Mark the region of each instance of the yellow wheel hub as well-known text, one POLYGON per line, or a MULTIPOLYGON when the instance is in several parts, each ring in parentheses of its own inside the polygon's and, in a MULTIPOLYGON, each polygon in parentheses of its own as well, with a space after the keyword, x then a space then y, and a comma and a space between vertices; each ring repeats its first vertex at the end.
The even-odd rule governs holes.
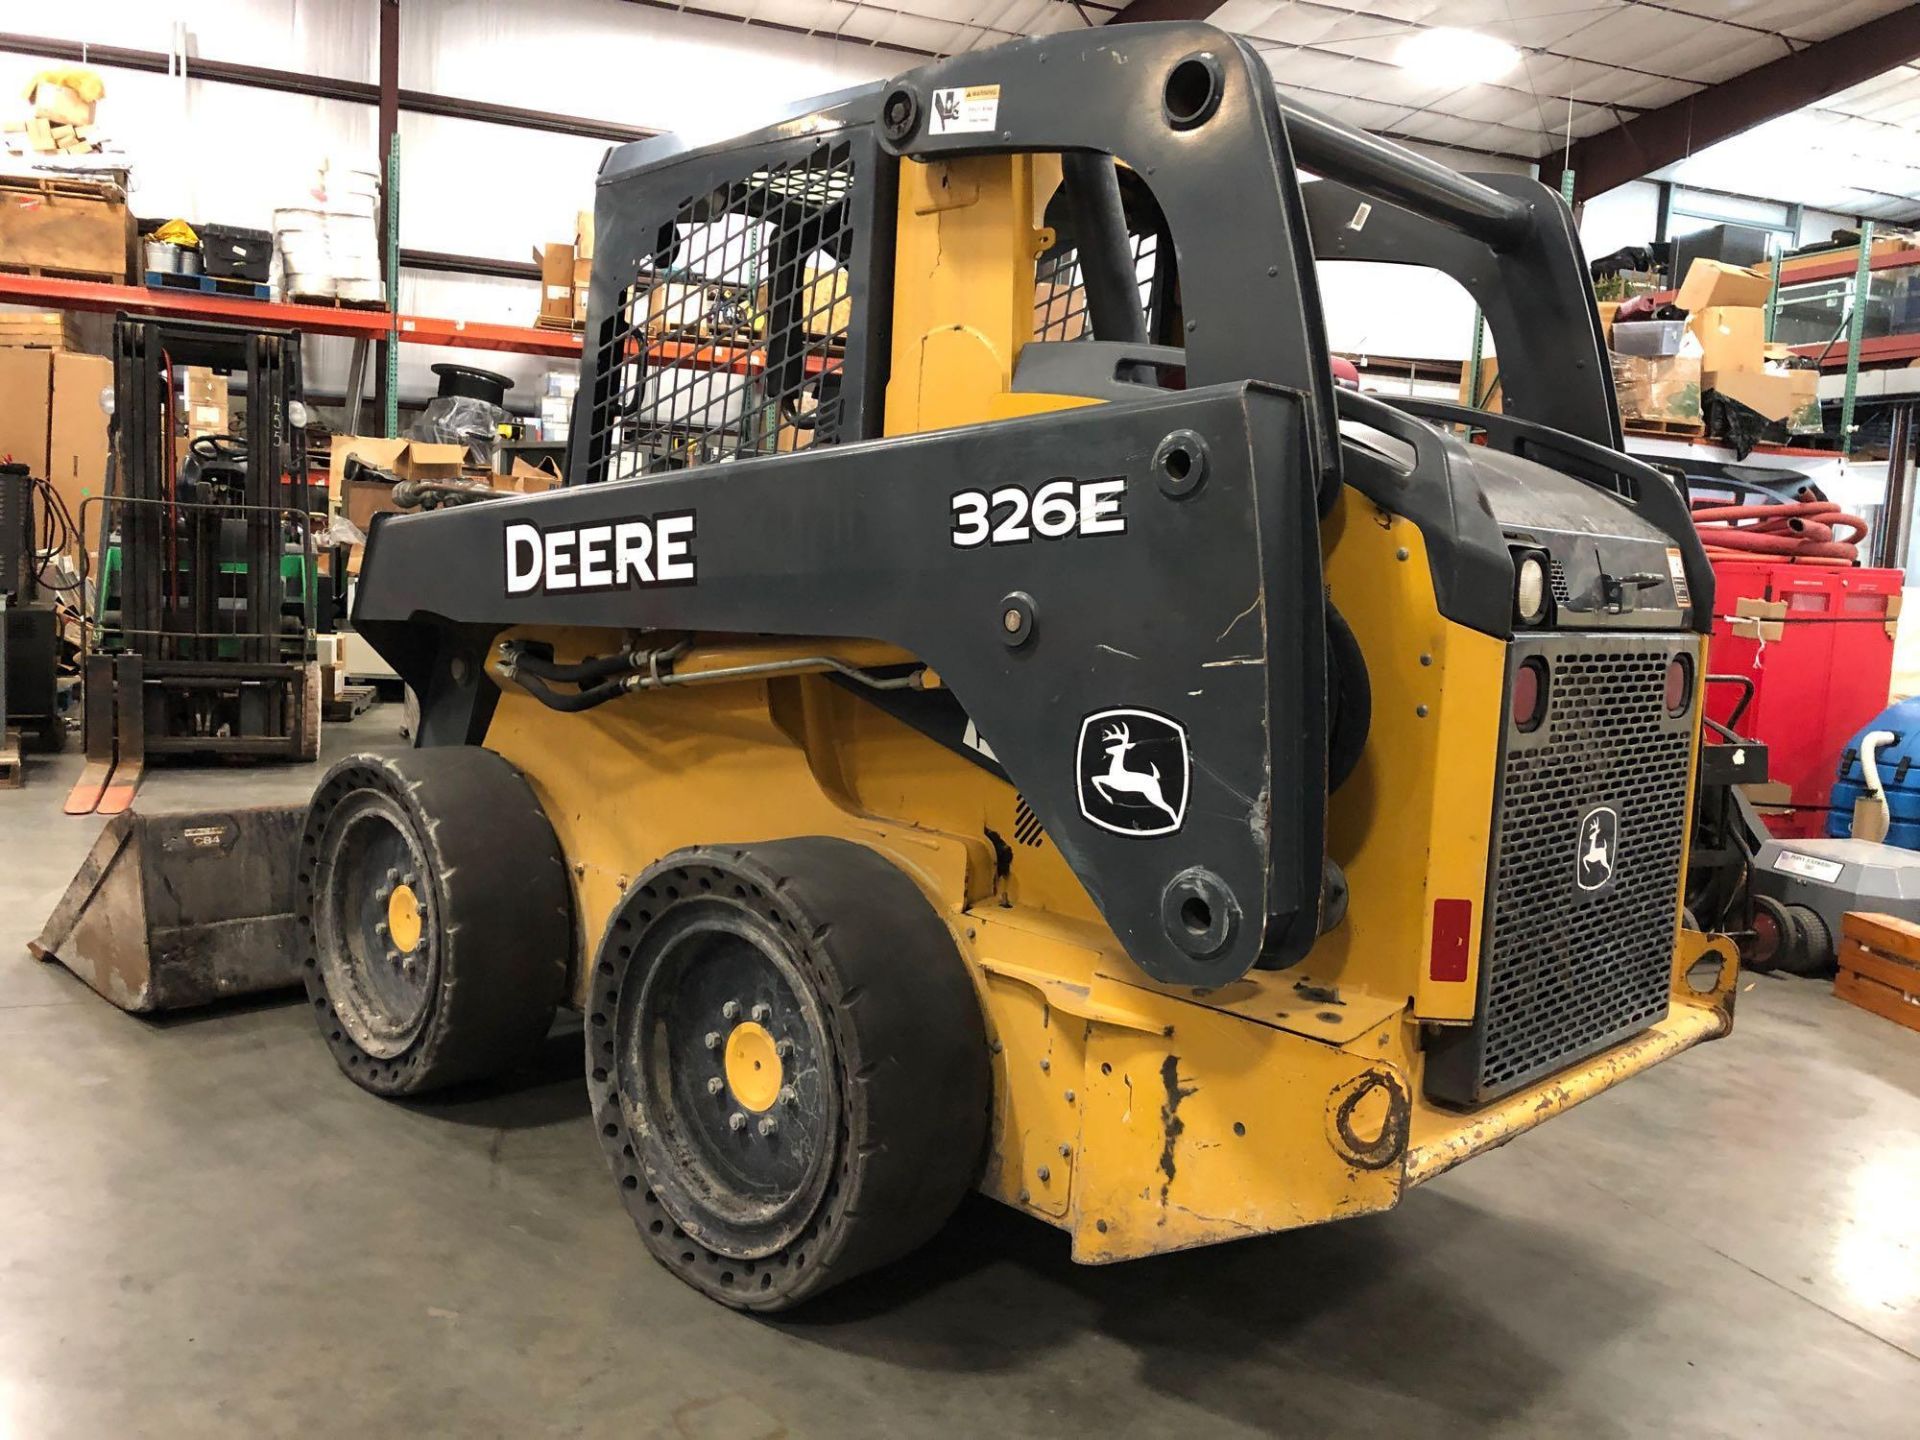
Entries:
POLYGON ((418 898, 412 888, 405 884, 398 884, 390 894, 387 905, 387 922, 390 937, 395 948, 404 954, 412 952, 419 944, 422 936, 422 920, 418 898))
POLYGON ((756 1112, 765 1111, 773 1105, 781 1090, 783 1066, 772 1035, 759 1023, 748 1021, 737 1025, 727 1039, 724 1058, 726 1082, 733 1096, 743 1107, 756 1112))

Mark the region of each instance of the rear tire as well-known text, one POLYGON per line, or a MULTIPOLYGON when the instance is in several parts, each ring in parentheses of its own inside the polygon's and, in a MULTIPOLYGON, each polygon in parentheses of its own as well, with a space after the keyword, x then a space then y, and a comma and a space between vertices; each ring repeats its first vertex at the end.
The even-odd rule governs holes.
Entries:
POLYGON ((912 881, 877 853, 847 841, 814 837, 751 846, 689 850, 669 857, 643 873, 616 908, 597 958, 586 1033, 589 1090, 608 1161, 645 1245, 668 1270, 714 1299, 739 1309, 776 1312, 914 1250, 937 1232, 978 1178, 985 1151, 992 1083, 983 1020, 971 979, 944 923, 912 881))
POLYGON ((324 776, 309 807, 297 869, 297 905, 308 944, 302 972, 316 1021, 343 1072, 367 1090, 386 1096, 410 1095, 508 1070, 529 1057, 546 1036, 565 985, 572 945, 571 893, 558 841, 525 777, 497 754, 477 747, 443 747, 391 756, 357 755, 340 761, 324 776))

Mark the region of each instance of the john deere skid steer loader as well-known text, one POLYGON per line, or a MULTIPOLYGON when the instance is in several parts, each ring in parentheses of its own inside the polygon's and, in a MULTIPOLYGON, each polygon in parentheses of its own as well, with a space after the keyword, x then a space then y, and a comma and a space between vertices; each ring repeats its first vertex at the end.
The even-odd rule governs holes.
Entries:
POLYGON ((295 876, 309 1004, 341 1068, 372 1092, 404 1096, 514 1065, 566 1004, 583 1011, 591 1108, 618 1191, 660 1263, 724 1304, 775 1311, 920 1245, 973 1187, 1069 1232, 1076 1259, 1105 1262, 1388 1209, 1411 1187, 1731 1025, 1732 947, 1679 923, 1710 577, 1681 500, 1665 476, 1625 456, 1586 274, 1566 207, 1531 179, 1462 176, 1279 98, 1255 54, 1212 28, 1143 25, 1062 35, 964 55, 812 103, 725 145, 653 139, 613 151, 598 181, 598 245, 569 483, 551 494, 379 520, 370 538, 354 623, 422 697, 419 749, 336 765, 308 810, 295 876), (1315 258, 1427 264, 1463 284, 1492 325, 1504 373, 1504 414, 1335 390, 1318 306, 1315 258))

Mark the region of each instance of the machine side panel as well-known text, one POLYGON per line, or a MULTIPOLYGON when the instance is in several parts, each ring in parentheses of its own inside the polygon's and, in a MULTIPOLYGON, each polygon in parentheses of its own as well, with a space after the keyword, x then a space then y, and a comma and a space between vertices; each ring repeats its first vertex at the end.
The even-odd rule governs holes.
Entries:
POLYGON ((1221 985, 1261 958, 1296 959, 1317 932, 1325 796, 1325 648, 1306 630, 1322 603, 1315 492, 1298 399, 1260 386, 1238 386, 883 442, 844 446, 385 521, 370 540, 355 624, 404 674, 422 664, 421 620, 477 629, 521 624, 870 638, 898 645, 929 663, 966 710, 1142 969, 1173 984, 1221 985), (1175 432, 1187 432, 1188 463, 1171 479, 1155 454, 1175 432))

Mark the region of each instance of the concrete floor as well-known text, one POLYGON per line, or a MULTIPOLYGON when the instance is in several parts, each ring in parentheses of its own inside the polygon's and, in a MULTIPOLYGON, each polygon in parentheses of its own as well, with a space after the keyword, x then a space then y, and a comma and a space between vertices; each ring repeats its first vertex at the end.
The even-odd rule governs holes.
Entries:
MULTIPOLYGON (((926 1252, 777 1323, 740 1317, 698 1298, 647 1259, 613 1193, 583 1101, 577 1034, 556 1036, 542 1065, 509 1083, 418 1106, 378 1102, 337 1075, 300 1004, 270 1002, 156 1023, 129 1018, 23 951, 99 826, 58 812, 78 759, 64 756, 0 799, 0 1437, 409 1434, 713 1437, 1091 1434, 1120 1435, 1905 1436, 1920 1426, 1920 1037, 1833 1000, 1823 983, 1746 980, 1738 1030, 1413 1193, 1396 1214, 1102 1270, 1074 1268, 1057 1233, 984 1201, 972 1202, 926 1252)), ((143 809, 303 798, 319 770, 159 772, 143 790, 143 809)), ((391 706, 328 732, 329 754, 394 743, 391 706)))

